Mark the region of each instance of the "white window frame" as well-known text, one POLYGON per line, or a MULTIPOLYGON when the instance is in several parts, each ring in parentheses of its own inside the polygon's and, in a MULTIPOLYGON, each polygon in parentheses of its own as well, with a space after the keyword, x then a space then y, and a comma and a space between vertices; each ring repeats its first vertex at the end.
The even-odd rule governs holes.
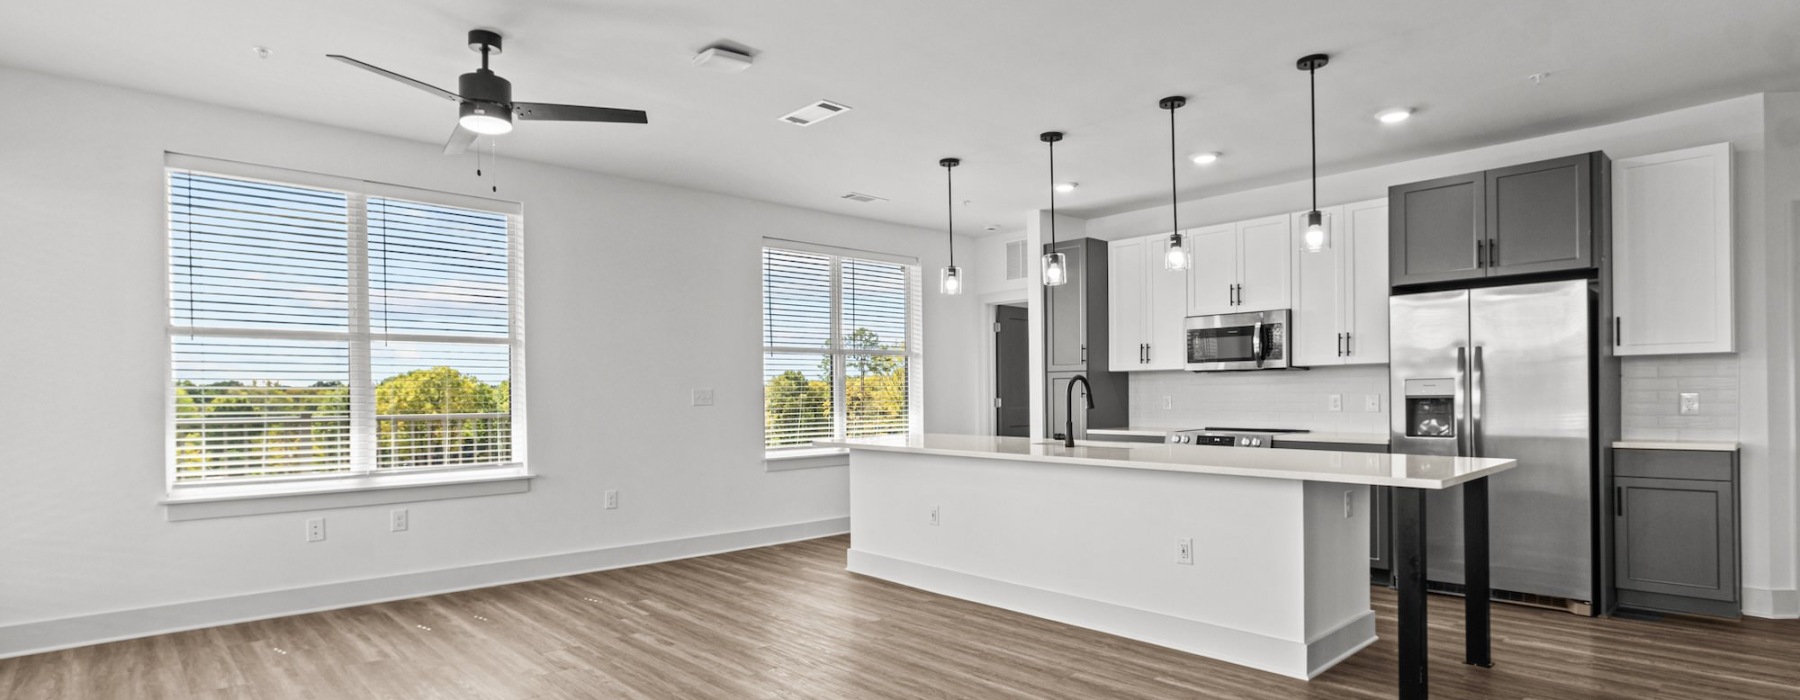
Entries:
MULTIPOLYGON (((164 153, 164 301, 168 340, 187 334, 241 338, 336 340, 349 342, 352 451, 349 473, 263 477, 204 482, 177 482, 175 385, 169 376, 165 376, 165 496, 160 502, 168 507, 168 520, 183 520, 524 492, 533 476, 528 470, 523 226, 522 206, 518 203, 281 168, 174 153, 164 153), (394 333, 382 337, 395 341, 504 345, 509 347, 511 460, 505 464, 424 468, 376 469, 377 417, 372 379, 367 204, 370 197, 398 199, 505 215, 508 223, 509 334, 505 339, 394 333), (170 177, 182 171, 342 192, 347 198, 349 229, 347 239, 350 325, 346 332, 213 328, 178 325, 172 297, 175 224, 168 208, 170 177)), ((163 343, 165 372, 173 367, 172 343, 163 343)))
MULTIPOLYGON (((832 362, 833 438, 842 438, 848 431, 845 358, 851 355, 903 357, 907 362, 908 435, 920 435, 923 424, 923 380, 925 369, 921 289, 921 270, 918 258, 774 238, 764 238, 758 250, 759 265, 765 250, 774 249, 827 256, 830 260, 831 317, 829 348, 771 345, 764 342, 758 359, 767 354, 828 355, 832 362), (845 259, 897 264, 905 267, 906 333, 904 350, 853 349, 844 347, 843 316, 842 264, 845 259)), ((846 450, 801 446, 768 448, 766 432, 763 437, 765 467, 771 471, 847 465, 846 450)), ((765 294, 759 274, 759 299, 765 294)))

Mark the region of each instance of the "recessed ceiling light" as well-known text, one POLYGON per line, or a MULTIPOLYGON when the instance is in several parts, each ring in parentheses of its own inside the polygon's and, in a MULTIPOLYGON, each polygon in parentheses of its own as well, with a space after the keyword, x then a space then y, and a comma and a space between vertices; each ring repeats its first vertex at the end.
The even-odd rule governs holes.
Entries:
POLYGON ((1409 108, 1395 108, 1380 112, 1375 117, 1383 123, 1390 124, 1399 123, 1408 120, 1414 111, 1409 108))
POLYGON ((1056 192, 1065 194, 1073 192, 1079 185, 1075 182, 1063 182, 1054 184, 1054 189, 1056 192))
POLYGON ((254 46, 250 48, 255 56, 262 59, 268 59, 274 54, 273 50, 263 46, 254 46))
POLYGON ((1208 165, 1217 161, 1222 154, 1218 152, 1195 153, 1191 158, 1192 162, 1197 165, 1208 165))

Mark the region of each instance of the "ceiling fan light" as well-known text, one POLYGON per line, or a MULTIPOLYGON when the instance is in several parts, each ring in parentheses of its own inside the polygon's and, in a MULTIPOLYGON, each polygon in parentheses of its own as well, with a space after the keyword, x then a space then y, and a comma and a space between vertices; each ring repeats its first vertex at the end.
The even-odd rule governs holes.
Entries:
POLYGON ((466 102, 461 105, 459 123, 465 129, 483 135, 500 135, 508 133, 512 130, 511 112, 502 106, 470 102, 466 102))

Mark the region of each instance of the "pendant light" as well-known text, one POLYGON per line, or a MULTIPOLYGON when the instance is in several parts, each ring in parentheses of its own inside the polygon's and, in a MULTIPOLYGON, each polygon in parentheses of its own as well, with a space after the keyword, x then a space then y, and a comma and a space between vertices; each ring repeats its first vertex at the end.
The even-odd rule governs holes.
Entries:
POLYGON ((1164 265, 1167 270, 1176 271, 1186 270, 1189 266, 1190 262, 1178 221, 1177 183, 1176 178, 1176 143, 1175 110, 1186 105, 1186 98, 1179 96, 1162 97, 1158 105, 1170 113, 1170 155, 1172 232, 1167 240, 1164 258, 1164 265))
POLYGON ((954 264, 954 240, 953 236, 954 206, 952 169, 960 164, 960 158, 942 158, 938 164, 946 170, 947 204, 947 218, 946 235, 949 252, 949 263, 942 271, 940 281, 940 293, 947 295, 960 295, 963 290, 963 278, 961 268, 954 264))
POLYGON ((1312 54, 1298 60, 1296 67, 1308 73, 1309 77, 1310 130, 1311 138, 1311 175, 1312 207, 1307 216, 1306 226, 1302 236, 1302 247, 1305 253, 1319 253, 1329 248, 1329 233, 1323 224, 1323 217, 1318 208, 1317 185, 1317 137, 1316 114, 1316 70, 1327 65, 1330 58, 1324 54, 1312 54))
POLYGON ((1050 182, 1052 187, 1050 205, 1050 252, 1045 253, 1042 258, 1042 283, 1046 286, 1060 286, 1067 282, 1067 267, 1065 254, 1055 250, 1056 238, 1056 218, 1055 211, 1056 193, 1055 189, 1056 183, 1054 160, 1054 145, 1064 137, 1062 132, 1051 131, 1040 134, 1040 140, 1048 144, 1049 152, 1049 166, 1050 182))

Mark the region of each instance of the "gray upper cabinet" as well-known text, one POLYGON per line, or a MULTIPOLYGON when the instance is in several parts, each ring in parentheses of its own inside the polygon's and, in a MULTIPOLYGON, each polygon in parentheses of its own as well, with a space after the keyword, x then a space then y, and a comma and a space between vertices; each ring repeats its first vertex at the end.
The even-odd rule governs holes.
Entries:
POLYGON ((1627 607, 1730 616, 1739 615, 1739 552, 1735 453, 1700 451, 1616 450, 1615 455, 1614 497, 1614 571, 1619 603, 1627 607))
POLYGON ((1593 269, 1599 264, 1595 233, 1605 228, 1609 187, 1605 182, 1609 162, 1603 153, 1596 152, 1404 185, 1390 187, 1390 280, 1393 287, 1476 280, 1489 277, 1539 274, 1593 269))
POLYGON ((1592 236, 1594 225, 1594 157, 1600 154, 1584 154, 1485 172, 1488 250, 1484 261, 1490 275, 1527 274, 1594 267, 1592 236))
POLYGON ((1389 195, 1390 279, 1393 286, 1449 281, 1483 276, 1485 271, 1479 262, 1484 259, 1486 242, 1485 183, 1482 172, 1392 187, 1389 195))
POLYGON ((1045 245, 1046 251, 1055 250, 1065 253, 1068 277, 1066 284, 1045 288, 1045 339, 1046 405, 1047 436, 1065 430, 1061 414, 1068 378, 1076 374, 1084 374, 1093 392, 1095 409, 1078 416, 1077 424, 1100 428, 1123 427, 1127 422, 1129 403, 1129 379, 1126 373, 1109 371, 1109 246, 1105 240, 1079 238, 1045 245))
POLYGON ((1086 301, 1089 279, 1088 239, 1058 241, 1054 246, 1046 245, 1046 251, 1064 252, 1068 279, 1065 284, 1045 288, 1046 308, 1046 372, 1079 372, 1087 369, 1087 326, 1090 321, 1086 301))

